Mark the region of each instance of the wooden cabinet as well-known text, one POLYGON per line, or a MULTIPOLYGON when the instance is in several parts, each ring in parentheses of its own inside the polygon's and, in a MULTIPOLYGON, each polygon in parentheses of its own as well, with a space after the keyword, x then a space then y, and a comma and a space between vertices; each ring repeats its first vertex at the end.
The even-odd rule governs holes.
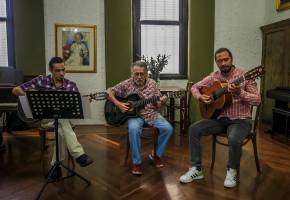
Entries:
POLYGON ((281 21, 261 27, 263 34, 263 48, 262 63, 265 67, 265 75, 262 79, 261 85, 263 94, 262 101, 263 101, 262 110, 262 121, 272 123, 272 110, 274 103, 273 99, 266 98, 266 92, 267 90, 276 88, 278 86, 290 86, 290 19, 281 21))

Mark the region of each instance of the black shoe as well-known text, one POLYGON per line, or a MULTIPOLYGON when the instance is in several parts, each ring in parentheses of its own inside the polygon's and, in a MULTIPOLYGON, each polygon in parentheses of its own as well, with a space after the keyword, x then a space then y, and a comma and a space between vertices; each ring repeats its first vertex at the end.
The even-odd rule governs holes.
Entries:
POLYGON ((82 155, 77 158, 76 157, 76 161, 81 167, 85 167, 91 164, 92 162, 93 164, 93 160, 92 159, 87 156, 89 155, 83 154, 82 155))
MULTIPOLYGON (((58 179, 62 178, 62 172, 61 167, 57 167, 54 171, 49 178, 49 181, 54 181, 58 179)), ((46 174, 46 178, 48 178, 48 174, 49 175, 51 171, 50 171, 46 174)))

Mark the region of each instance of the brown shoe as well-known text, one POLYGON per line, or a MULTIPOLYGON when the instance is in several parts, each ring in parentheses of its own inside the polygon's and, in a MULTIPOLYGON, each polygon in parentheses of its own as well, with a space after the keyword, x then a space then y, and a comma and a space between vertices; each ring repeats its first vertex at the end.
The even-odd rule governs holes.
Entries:
POLYGON ((164 167, 164 165, 160 158, 161 157, 155 156, 154 158, 154 155, 150 154, 149 154, 148 158, 149 156, 149 158, 155 166, 156 168, 160 168, 164 167))

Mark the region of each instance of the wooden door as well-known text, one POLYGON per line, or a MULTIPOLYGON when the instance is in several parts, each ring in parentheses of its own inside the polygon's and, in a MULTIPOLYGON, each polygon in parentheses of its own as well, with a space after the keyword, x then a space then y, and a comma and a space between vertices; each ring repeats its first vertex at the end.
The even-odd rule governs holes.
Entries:
POLYGON ((289 81, 290 67, 289 65, 290 61, 289 57, 290 47, 290 20, 286 20, 281 22, 276 23, 262 27, 263 35, 263 58, 262 62, 265 67, 265 75, 262 80, 262 90, 263 94, 262 101, 262 120, 266 122, 272 123, 272 109, 274 104, 274 100, 266 97, 266 90, 273 89, 279 86, 289 86, 289 81))

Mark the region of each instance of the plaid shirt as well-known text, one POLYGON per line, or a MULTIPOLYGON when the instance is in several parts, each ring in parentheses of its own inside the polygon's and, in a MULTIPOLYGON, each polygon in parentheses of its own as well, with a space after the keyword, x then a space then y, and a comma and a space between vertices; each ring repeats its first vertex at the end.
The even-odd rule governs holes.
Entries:
POLYGON ((48 91, 52 90, 61 91, 73 91, 78 92, 77 84, 67 79, 64 79, 61 87, 56 88, 51 75, 47 75, 49 76, 39 76, 19 86, 25 91, 29 90, 48 91))
MULTIPOLYGON (((229 118, 230 120, 239 119, 244 119, 251 118, 251 105, 259 105, 261 101, 260 95, 257 86, 256 82, 253 80, 246 80, 240 84, 241 92, 239 96, 233 96, 233 101, 231 105, 223 109, 218 117, 218 118, 225 117, 229 118)), ((197 99, 201 96, 200 89, 203 87, 210 87, 215 81, 226 82, 232 82, 237 78, 245 74, 246 70, 239 68, 235 67, 231 74, 226 77, 219 71, 214 72, 192 86, 191 90, 193 97, 197 99)))
MULTIPOLYGON (((154 96, 161 96, 161 94, 155 81, 149 78, 147 78, 146 82, 144 86, 145 87, 137 87, 133 81, 133 77, 128 79, 112 87, 112 89, 116 96, 122 97, 126 97, 131 94, 138 94, 141 99, 145 99, 150 98, 154 96)), ((150 103, 151 104, 146 104, 144 108, 140 110, 140 116, 144 119, 146 123, 152 125, 153 121, 159 116, 159 112, 156 106, 155 105, 150 103)))

